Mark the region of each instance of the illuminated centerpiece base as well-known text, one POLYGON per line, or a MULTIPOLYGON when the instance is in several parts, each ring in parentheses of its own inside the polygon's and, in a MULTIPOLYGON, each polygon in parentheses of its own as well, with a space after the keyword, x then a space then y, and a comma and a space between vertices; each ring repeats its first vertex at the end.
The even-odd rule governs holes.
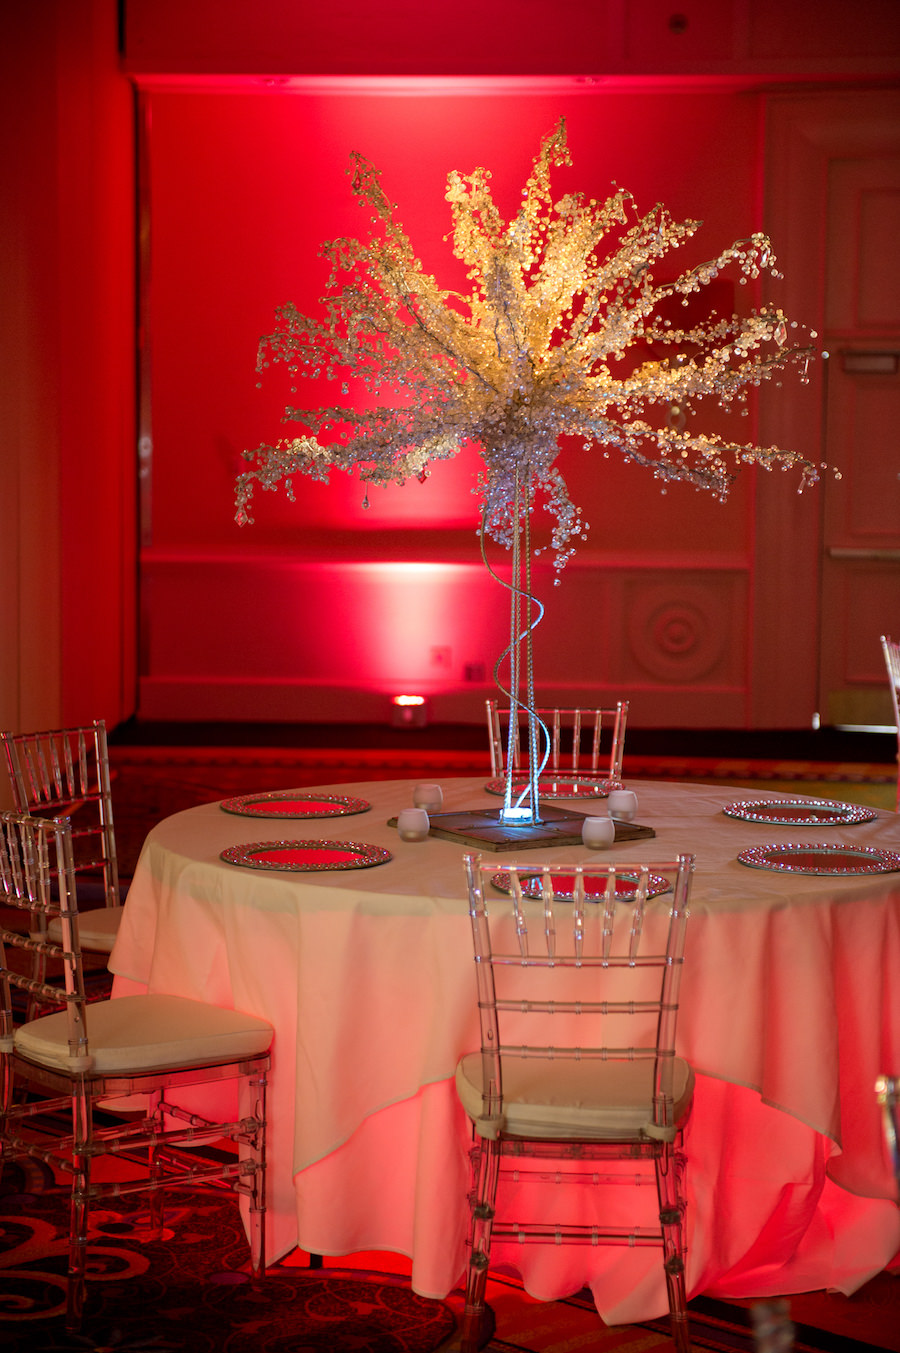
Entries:
MULTIPOLYGON (((581 845, 585 814, 542 803, 540 810, 541 820, 537 823, 532 820, 530 809, 522 811, 516 821, 506 822, 503 809, 482 809, 430 814, 430 835, 460 843, 479 850, 500 851, 510 848, 519 849, 581 845)), ((615 821, 615 842, 652 838, 655 834, 652 828, 636 823, 615 821)), ((395 817, 388 825, 398 825, 395 817)))
MULTIPOLYGON (((540 821, 539 817, 528 807, 522 806, 514 806, 501 809, 499 813, 499 820, 506 825, 519 826, 540 821)), ((540 804, 536 812, 540 814, 540 804)))

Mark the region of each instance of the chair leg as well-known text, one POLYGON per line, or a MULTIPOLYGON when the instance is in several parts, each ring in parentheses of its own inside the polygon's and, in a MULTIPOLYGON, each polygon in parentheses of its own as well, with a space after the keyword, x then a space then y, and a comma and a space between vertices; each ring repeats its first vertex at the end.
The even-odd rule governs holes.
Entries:
POLYGON ((500 1155, 500 1143, 496 1140, 478 1138, 472 1152, 473 1181, 470 1199, 470 1218, 468 1244, 469 1255, 467 1267, 464 1310, 458 1338, 452 1346, 461 1353, 478 1353, 486 1318, 485 1296, 490 1257, 491 1240, 499 1175, 500 1155))
POLYGON ((65 1324, 67 1333, 75 1334, 80 1331, 84 1304, 90 1180, 90 1149, 92 1138, 92 1103, 82 1080, 73 1085, 72 1100, 72 1125, 73 1131, 69 1234, 69 1260, 67 1280, 67 1306, 65 1324))
POLYGON ((656 1173, 663 1247, 663 1252, 672 1334, 677 1353, 691 1353, 687 1308, 685 1264, 684 1221, 686 1206, 682 1188, 684 1167, 684 1156, 667 1144, 656 1162, 656 1173))
POLYGON ((13 1073, 11 1056, 6 1053, 0 1053, 0 1179, 2 1179, 3 1169, 8 1152, 6 1147, 8 1128, 8 1118, 13 1102, 13 1073))
POLYGON ((266 1108, 267 1076, 265 1070, 249 1077, 249 1087, 253 1101, 250 1114, 257 1125, 252 1137, 249 1155, 253 1165, 249 1203, 249 1229, 251 1278, 257 1280, 264 1275, 266 1263, 266 1245, 265 1228, 266 1206, 266 1108))
MULTIPOLYGON (((166 1171, 158 1145, 152 1141, 148 1151, 149 1194, 148 1199, 148 1215, 149 1237, 155 1240, 162 1240, 165 1220, 165 1190, 159 1185, 166 1171)), ((162 1097, 161 1091, 150 1097, 147 1107, 147 1117, 156 1119, 158 1130, 162 1131, 165 1127, 164 1116, 160 1108, 162 1097)))
POLYGON ((691 1353, 690 1331, 685 1299, 683 1269, 680 1274, 681 1290, 680 1295, 673 1295, 671 1278, 667 1269, 667 1285, 669 1289, 670 1321, 674 1346, 678 1353, 691 1353))

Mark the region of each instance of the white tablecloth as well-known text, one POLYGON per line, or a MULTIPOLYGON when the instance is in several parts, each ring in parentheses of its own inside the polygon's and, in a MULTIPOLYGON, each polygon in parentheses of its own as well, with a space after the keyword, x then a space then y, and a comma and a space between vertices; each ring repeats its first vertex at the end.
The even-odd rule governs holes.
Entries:
MULTIPOLYGON (((370 812, 326 821, 249 819, 207 804, 170 817, 148 834, 110 963, 117 993, 145 989, 191 996, 264 1015, 276 1027, 270 1100, 269 1258, 295 1246, 330 1256, 380 1248, 411 1255, 415 1290, 443 1297, 462 1276, 465 1254, 468 1129, 451 1082, 458 1057, 479 1045, 471 942, 460 844, 432 838, 421 844, 404 844, 386 820, 412 801, 411 782, 326 786, 319 793, 360 795, 372 804, 370 812), (283 838, 353 840, 390 848, 393 860, 368 870, 299 874, 251 870, 223 863, 218 854, 229 845, 283 838)), ((900 1225, 873 1087, 877 1073, 900 1070, 900 873, 848 878, 783 875, 741 866, 735 856, 748 845, 801 840, 851 842, 900 850, 900 817, 884 813, 871 823, 842 828, 761 826, 724 816, 721 804, 746 795, 701 785, 637 783, 640 820, 654 827, 657 839, 618 845, 616 859, 665 860, 685 851, 696 856, 678 1043, 700 1077, 688 1134, 689 1291, 742 1297, 832 1287, 851 1292, 887 1263, 900 1246, 900 1225)), ((660 1313, 667 1307, 657 1252, 530 1247, 515 1254, 496 1246, 495 1258, 516 1263, 533 1295, 552 1299, 589 1283, 604 1317, 621 1322, 660 1313)), ((444 782, 444 810, 499 804, 478 780, 444 782)), ((583 858, 583 847, 520 852, 519 860, 583 858)), ((517 856, 501 851, 497 867, 517 856)))

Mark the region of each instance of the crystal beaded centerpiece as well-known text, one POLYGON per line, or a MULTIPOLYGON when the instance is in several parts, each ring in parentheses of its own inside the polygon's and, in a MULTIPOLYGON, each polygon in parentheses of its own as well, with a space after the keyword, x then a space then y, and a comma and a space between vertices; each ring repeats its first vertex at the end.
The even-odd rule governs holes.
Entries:
POLYGON ((560 571, 588 529, 556 463, 560 436, 573 437, 586 454, 617 452, 663 481, 684 481, 723 499, 741 467, 753 463, 799 469, 799 490, 818 479, 818 467, 794 452, 730 441, 692 428, 702 400, 709 397, 723 405, 745 401, 747 391, 789 364, 800 363, 804 378, 813 348, 788 341, 793 326, 781 310, 772 306, 676 324, 671 303, 683 303, 729 269, 744 283, 776 268, 768 237, 757 232, 668 281, 655 281, 653 271, 700 228, 697 221, 676 222, 661 204, 640 216, 630 193, 619 187, 603 202, 570 192, 553 201, 550 170, 571 162, 562 120, 541 145, 515 217, 504 223, 493 202, 487 168, 447 177, 453 252, 467 267, 468 293, 444 290, 424 271, 383 190, 378 171, 359 153, 351 157, 352 190, 371 215, 373 227, 367 240, 337 239, 322 246, 333 267, 322 318, 305 316, 289 303, 278 310, 276 331, 261 340, 258 369, 284 362, 294 378, 339 380, 345 402, 313 409, 288 406, 283 418, 302 432, 244 454, 252 466, 237 478, 236 520, 249 523, 254 490, 282 487, 293 498, 297 475, 327 482, 333 467, 360 476, 368 504, 368 486, 427 478, 431 463, 453 457, 466 442, 480 448, 481 552, 488 537, 510 549, 512 582, 497 578, 511 593, 510 639, 494 670, 495 681, 512 704, 529 710, 529 783, 513 792, 511 765, 501 818, 512 826, 539 822, 538 779, 549 742, 535 708, 531 639, 544 608, 531 587, 532 515, 541 504, 551 516, 554 565, 560 571))

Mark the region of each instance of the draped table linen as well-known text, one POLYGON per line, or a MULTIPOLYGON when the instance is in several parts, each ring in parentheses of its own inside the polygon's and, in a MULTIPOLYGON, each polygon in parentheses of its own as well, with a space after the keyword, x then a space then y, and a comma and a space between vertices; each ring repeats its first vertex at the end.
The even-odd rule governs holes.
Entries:
MULTIPOLYGON (((265 1016, 276 1029, 270 1090, 269 1259, 295 1247, 331 1256, 378 1248, 410 1256, 413 1288, 425 1296, 444 1297, 464 1270, 469 1129, 452 1085, 456 1062, 479 1043, 473 957, 460 843, 437 839, 405 844, 386 821, 412 802, 413 782, 388 781, 303 792, 361 796, 373 805, 364 815, 305 820, 240 817, 208 803, 167 818, 149 833, 136 869, 110 965, 116 995, 141 989, 195 997, 265 1016), (380 867, 342 872, 290 873, 246 869, 221 862, 222 849, 254 841, 320 838, 385 846, 394 857, 380 867)), ((900 850, 900 817, 883 812, 871 823, 836 828, 761 825, 724 816, 722 805, 747 794, 710 786, 638 782, 639 820, 655 828, 656 839, 618 844, 607 857, 639 863, 691 851, 696 857, 677 1045, 699 1076, 688 1134, 688 1293, 751 1297, 828 1287, 852 1292, 886 1264, 900 1247, 900 1219, 874 1091, 877 1074, 900 1070, 900 873, 851 877, 817 877, 749 869, 735 859, 746 846, 790 841, 839 842, 900 850)), ((661 1262, 655 1250, 496 1246, 495 1261, 516 1267, 532 1295, 550 1300, 590 1284, 601 1314, 612 1323, 650 1317, 667 1309, 661 1262)), ((498 805, 480 780, 444 781, 444 811, 498 805)), ((496 853, 497 863, 584 859, 588 853, 582 846, 496 853)))

